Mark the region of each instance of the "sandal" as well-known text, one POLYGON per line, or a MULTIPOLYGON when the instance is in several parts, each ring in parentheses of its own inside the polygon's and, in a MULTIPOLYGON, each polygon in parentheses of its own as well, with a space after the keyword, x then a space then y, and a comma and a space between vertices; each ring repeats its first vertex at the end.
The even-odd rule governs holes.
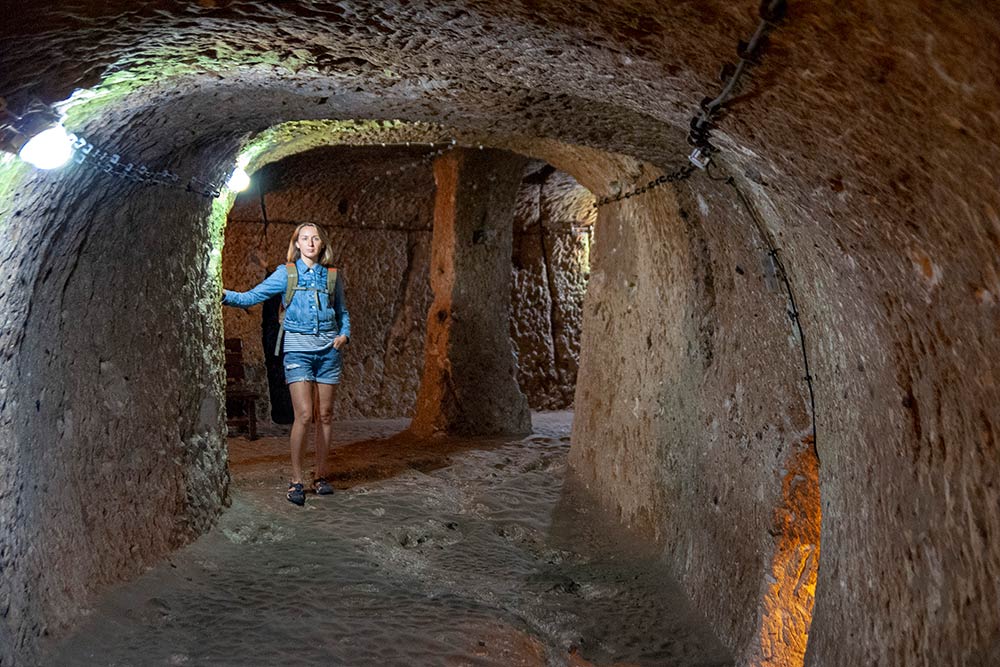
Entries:
POLYGON ((299 506, 303 506, 305 502, 305 494, 301 483, 290 484, 285 497, 294 504, 299 506))
POLYGON ((313 481, 313 487, 316 494, 321 495, 328 495, 333 493, 333 489, 326 479, 321 477, 313 481))

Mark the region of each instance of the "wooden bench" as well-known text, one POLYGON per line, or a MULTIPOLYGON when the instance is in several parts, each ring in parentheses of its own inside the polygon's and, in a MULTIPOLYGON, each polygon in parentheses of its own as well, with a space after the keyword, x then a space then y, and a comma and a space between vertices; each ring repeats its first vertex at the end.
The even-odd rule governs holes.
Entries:
POLYGON ((239 432, 245 427, 248 432, 248 438, 254 441, 257 437, 256 412, 256 402, 259 395, 245 386, 245 369, 243 359, 243 353, 242 340, 238 338, 226 338, 224 342, 225 353, 227 427, 239 432))

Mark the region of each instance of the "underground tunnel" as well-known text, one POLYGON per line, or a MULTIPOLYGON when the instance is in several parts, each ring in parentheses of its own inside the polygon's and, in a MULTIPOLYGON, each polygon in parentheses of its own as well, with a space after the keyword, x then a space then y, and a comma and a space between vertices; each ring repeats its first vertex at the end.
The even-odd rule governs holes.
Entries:
MULTIPOLYGON (((1000 458, 997 449, 1000 361, 1000 118, 997 114, 1000 24, 990 3, 838 3, 821 0, 765 4, 702 2, 304 2, 109 2, 5 3, 0 62, 4 152, 0 155, 0 350, 0 665, 56 664, 103 619, 125 618, 169 639, 171 623, 200 631, 150 664, 251 662, 265 654, 250 635, 214 660, 198 653, 199 638, 239 633, 230 625, 266 594, 267 575, 221 571, 217 557, 273 548, 280 577, 307 566, 282 560, 302 533, 326 540, 339 572, 324 594, 335 615, 312 598, 277 612, 344 623, 308 655, 339 664, 494 664, 991 665, 1000 663, 1000 458), (257 477, 240 471, 265 445, 226 436, 224 339, 245 338, 248 379, 267 392, 258 311, 222 314, 221 285, 247 289, 280 257, 290 224, 315 215, 329 225, 364 341, 353 341, 336 410, 346 429, 336 448, 362 459, 391 438, 388 419, 426 452, 472 442, 443 466, 346 487, 297 515, 280 496, 248 519, 257 477), (692 625, 674 625, 684 655, 626 650, 612 637, 552 621, 592 607, 658 632, 669 595, 692 625), (605 580, 581 580, 573 539, 583 529, 636 548, 605 580), (67 166, 44 171, 16 156, 23 143, 57 121, 76 138, 67 166), (343 657, 351 620, 381 617, 380 632, 412 638, 343 657), (232 616, 197 615, 215 577, 245 597, 232 616), (471 557, 476 544, 497 546, 476 576, 442 568, 434 547, 471 557), (541 238, 586 251, 573 266, 542 266, 541 238), (425 588, 427 572, 445 573, 479 594, 457 599, 425 588), (405 520, 426 527, 417 538, 396 520, 398 498, 413 499, 405 520), (240 196, 225 184, 237 165, 253 176, 240 196), (397 628, 389 603, 401 600, 415 625, 397 628), (479 639, 447 656, 436 637, 479 639), (508 570, 522 598, 501 595, 500 570, 508 570), (373 580, 367 555, 397 573, 373 580), (379 561, 384 538, 394 540, 396 560, 379 561), (454 498, 465 487, 480 489, 470 506, 454 498), (194 600, 190 618, 178 617, 179 599, 194 600), (532 507, 542 528, 520 518, 532 507)), ((272 405, 261 400, 257 414, 268 429, 272 405)))

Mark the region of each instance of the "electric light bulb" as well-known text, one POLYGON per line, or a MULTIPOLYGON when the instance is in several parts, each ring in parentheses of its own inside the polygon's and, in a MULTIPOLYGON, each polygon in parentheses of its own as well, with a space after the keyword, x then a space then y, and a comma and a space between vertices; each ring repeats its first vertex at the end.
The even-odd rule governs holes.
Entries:
POLYGON ((38 168, 46 170, 58 168, 65 165, 70 159, 73 153, 72 145, 73 141, 61 125, 56 125, 30 138, 21 149, 18 154, 21 159, 38 168))
POLYGON ((235 192, 241 192, 247 189, 250 184, 250 177, 245 170, 241 166, 237 166, 232 173, 227 183, 228 189, 235 192))

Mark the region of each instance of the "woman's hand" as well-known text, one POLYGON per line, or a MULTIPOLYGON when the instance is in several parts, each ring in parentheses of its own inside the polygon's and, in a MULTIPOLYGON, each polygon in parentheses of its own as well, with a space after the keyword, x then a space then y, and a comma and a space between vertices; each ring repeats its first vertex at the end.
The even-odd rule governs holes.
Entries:
POLYGON ((333 344, 334 348, 339 351, 348 341, 348 337, 344 335, 340 335, 334 338, 333 344))

